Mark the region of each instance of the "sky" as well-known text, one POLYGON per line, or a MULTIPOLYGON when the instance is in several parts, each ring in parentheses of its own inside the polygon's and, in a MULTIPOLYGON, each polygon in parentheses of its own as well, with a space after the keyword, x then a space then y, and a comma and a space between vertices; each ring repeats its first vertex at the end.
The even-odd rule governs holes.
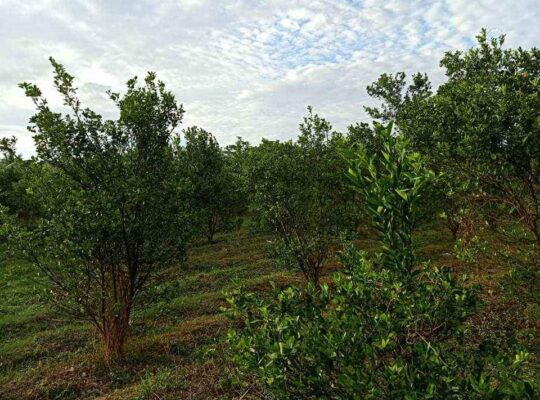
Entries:
POLYGON ((232 144, 238 136, 257 144, 262 137, 273 139, 295 138, 308 104, 331 122, 336 130, 344 130, 352 123, 368 120, 362 106, 374 104, 364 89, 383 72, 427 72, 435 86, 445 78, 438 62, 446 51, 471 48, 481 27, 485 27, 491 36, 507 35, 506 46, 538 47, 540 39, 540 0, 501 0, 497 1, 463 0, 432 1, 418 0, 149 0, 0 0, 0 136, 15 136, 19 139, 18 151, 27 157, 33 154, 32 136, 25 130, 34 107, 16 84, 26 81, 38 84, 53 107, 62 110, 62 105, 52 86, 52 70, 47 57, 52 56, 74 75, 82 103, 109 118, 115 117, 114 106, 105 94, 107 90, 122 91, 127 80, 134 76, 144 77, 147 71, 155 71, 186 109, 182 127, 196 125, 212 132, 222 145, 232 144))

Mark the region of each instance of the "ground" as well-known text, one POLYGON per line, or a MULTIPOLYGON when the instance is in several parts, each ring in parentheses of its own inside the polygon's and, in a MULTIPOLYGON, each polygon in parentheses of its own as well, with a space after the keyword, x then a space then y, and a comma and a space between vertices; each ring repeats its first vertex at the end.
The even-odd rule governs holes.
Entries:
MULTIPOLYGON (((221 308, 226 305, 224 291, 240 282, 246 287, 263 293, 271 289, 270 281, 279 285, 302 284, 302 277, 292 271, 277 270, 268 256, 269 237, 241 231, 218 235, 218 243, 197 245, 190 248, 187 263, 177 265, 162 273, 141 300, 148 305, 143 309, 138 309, 133 316, 130 337, 124 362, 110 370, 103 364, 100 346, 91 327, 58 314, 43 300, 46 287, 34 268, 24 261, 4 258, 0 262, 0 399, 73 399, 77 398, 126 399, 253 399, 262 398, 255 388, 235 387, 228 378, 227 364, 221 352, 219 343, 231 323, 222 315, 221 308)), ((538 348, 538 321, 531 317, 528 305, 502 295, 500 283, 508 271, 508 267, 486 256, 476 263, 461 263, 453 256, 453 245, 449 233, 437 226, 423 229, 417 237, 419 258, 432 259, 434 263, 449 265, 459 273, 469 273, 473 282, 482 284, 483 309, 470 323, 471 330, 481 337, 487 332, 496 332, 497 338, 529 335, 527 340, 538 348)), ((359 248, 373 249, 375 241, 367 239, 358 241, 359 248)))

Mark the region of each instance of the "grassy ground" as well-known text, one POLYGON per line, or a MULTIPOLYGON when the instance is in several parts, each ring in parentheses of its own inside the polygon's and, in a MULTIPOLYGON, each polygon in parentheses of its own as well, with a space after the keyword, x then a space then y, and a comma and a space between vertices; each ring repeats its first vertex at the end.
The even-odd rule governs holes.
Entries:
MULTIPOLYGON (((240 281, 249 288, 263 292, 270 288, 270 281, 282 285, 302 282, 301 277, 289 271, 276 270, 267 255, 268 237, 235 232, 218 237, 218 243, 201 245, 190 249, 187 265, 174 267, 162 274, 142 299, 148 306, 134 314, 125 363, 112 369, 104 367, 100 354, 100 346, 90 326, 65 319, 54 312, 42 299, 46 289, 33 267, 21 261, 0 260, 0 399, 66 399, 85 398, 130 399, 206 399, 261 398, 254 389, 247 393, 228 384, 226 366, 216 344, 226 331, 229 323, 221 314, 220 307, 225 305, 223 291, 240 281)), ((426 229, 418 235, 419 257, 434 259, 435 263, 450 265, 457 270, 470 272, 474 281, 482 284, 486 306, 471 324, 480 336, 487 329, 506 335, 516 335, 539 328, 526 315, 523 304, 506 299, 501 295, 498 283, 507 269, 487 258, 474 265, 462 265, 452 255, 452 244, 446 232, 426 229)), ((361 248, 374 248, 372 239, 359 242, 361 248)))

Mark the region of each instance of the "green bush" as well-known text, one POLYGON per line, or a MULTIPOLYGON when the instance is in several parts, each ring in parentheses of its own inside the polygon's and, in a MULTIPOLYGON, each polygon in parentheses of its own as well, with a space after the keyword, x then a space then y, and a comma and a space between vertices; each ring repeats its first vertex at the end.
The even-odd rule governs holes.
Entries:
POLYGON ((249 162, 248 177, 251 195, 250 200, 250 211, 254 223, 273 234, 273 255, 278 255, 277 263, 284 265, 294 265, 300 270, 308 281, 317 282, 327 261, 332 257, 334 248, 341 234, 350 234, 357 226, 354 198, 354 194, 349 188, 343 172, 347 164, 340 155, 338 150, 342 140, 341 135, 332 131, 331 125, 308 108, 309 113, 300 126, 300 134, 296 142, 289 141, 285 142, 263 140, 259 146, 252 149, 249 162))

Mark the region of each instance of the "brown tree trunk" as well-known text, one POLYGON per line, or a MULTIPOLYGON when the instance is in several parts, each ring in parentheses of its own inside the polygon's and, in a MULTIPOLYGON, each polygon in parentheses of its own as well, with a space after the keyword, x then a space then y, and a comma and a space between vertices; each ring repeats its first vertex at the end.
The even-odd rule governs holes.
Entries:
POLYGON ((126 307, 121 307, 121 309, 117 315, 111 315, 105 325, 102 333, 104 348, 104 355, 106 364, 109 366, 121 360, 124 355, 124 346, 129 330, 129 322, 130 310, 126 307))

